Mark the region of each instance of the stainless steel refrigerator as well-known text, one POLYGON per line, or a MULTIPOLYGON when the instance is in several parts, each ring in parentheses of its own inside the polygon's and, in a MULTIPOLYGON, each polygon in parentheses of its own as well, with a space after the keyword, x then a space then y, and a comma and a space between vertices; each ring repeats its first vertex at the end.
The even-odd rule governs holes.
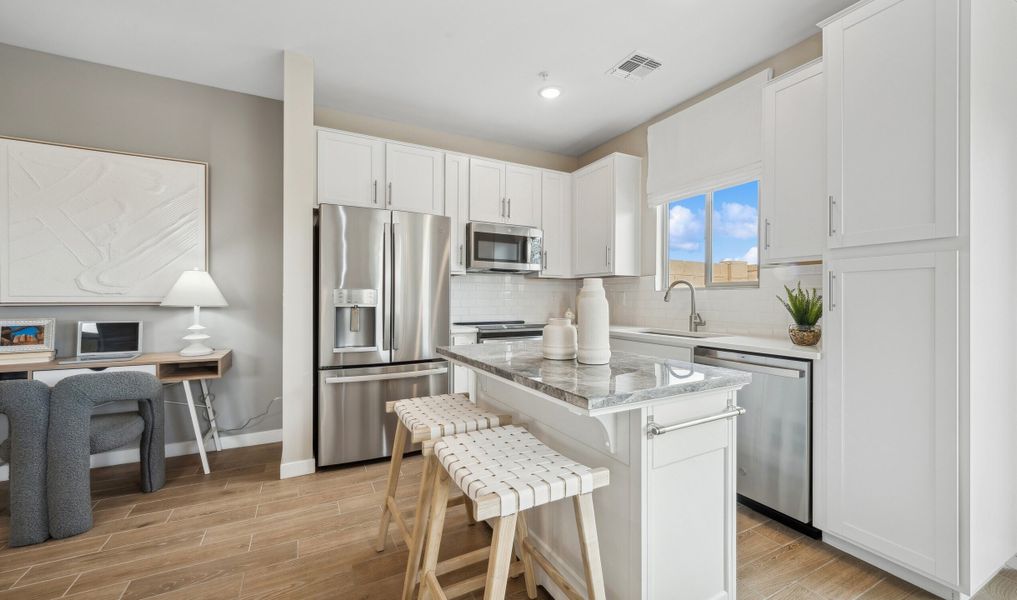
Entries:
POLYGON ((436 347, 449 344, 450 219, 441 216, 324 204, 319 207, 317 230, 317 379, 316 436, 317 465, 325 466, 390 456, 396 425, 395 416, 384 411, 388 401, 448 392, 449 364, 435 353, 436 347))

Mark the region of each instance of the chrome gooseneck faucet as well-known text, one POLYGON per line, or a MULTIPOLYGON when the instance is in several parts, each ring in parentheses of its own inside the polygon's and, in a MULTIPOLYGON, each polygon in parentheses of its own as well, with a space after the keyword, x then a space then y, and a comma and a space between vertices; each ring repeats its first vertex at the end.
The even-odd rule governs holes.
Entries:
POLYGON ((672 291, 675 287, 682 284, 688 286, 691 294, 691 309, 689 319, 689 330, 692 332, 697 332, 700 326, 705 326, 706 323, 696 310, 696 293, 693 284, 686 280, 676 280, 670 284, 665 293, 664 302, 670 302, 672 291))

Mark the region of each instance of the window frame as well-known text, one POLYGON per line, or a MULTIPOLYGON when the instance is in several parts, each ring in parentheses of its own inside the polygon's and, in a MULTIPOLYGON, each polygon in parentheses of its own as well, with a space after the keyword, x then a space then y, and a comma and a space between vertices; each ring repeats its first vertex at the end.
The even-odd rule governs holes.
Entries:
POLYGON ((704 258, 704 286, 698 289, 720 289, 759 288, 760 272, 762 260, 761 243, 761 174, 757 174, 734 180, 724 180, 697 190, 684 193, 680 197, 657 206, 657 291, 662 291, 670 285, 669 231, 669 213, 671 204, 705 195, 704 209, 705 213, 704 236, 705 249, 704 258), (713 201, 714 193, 747 184, 757 182, 757 226, 756 235, 757 261, 757 277, 755 281, 727 282, 713 282, 713 218, 714 208, 713 201))

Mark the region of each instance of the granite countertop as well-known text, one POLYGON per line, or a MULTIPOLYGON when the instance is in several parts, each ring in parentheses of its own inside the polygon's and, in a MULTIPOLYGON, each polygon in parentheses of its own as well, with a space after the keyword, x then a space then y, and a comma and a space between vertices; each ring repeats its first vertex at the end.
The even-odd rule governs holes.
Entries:
POLYGON ((550 360, 542 358, 541 341, 524 341, 507 343, 459 345, 438 348, 437 353, 451 360, 511 381, 588 411, 598 411, 693 393, 728 387, 740 387, 750 382, 752 376, 746 372, 624 352, 612 352, 610 363, 603 365, 583 365, 574 360, 550 360))

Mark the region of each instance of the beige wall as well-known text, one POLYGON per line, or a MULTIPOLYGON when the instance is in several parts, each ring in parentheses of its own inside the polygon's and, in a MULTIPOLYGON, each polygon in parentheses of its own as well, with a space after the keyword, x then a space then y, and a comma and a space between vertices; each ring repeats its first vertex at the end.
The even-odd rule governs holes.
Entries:
MULTIPOLYGON (((205 161, 210 164, 210 272, 229 303, 229 307, 204 310, 201 315, 214 347, 232 347, 235 353, 234 368, 221 380, 211 382, 220 428, 235 427, 265 410, 269 402, 280 394, 282 313, 282 102, 71 59, 0 44, 0 135, 19 137, 137 153, 205 161)), ((142 306, 101 306, 74 306, 0 307, 0 318, 53 317, 57 319, 56 345, 59 355, 74 354, 76 320, 143 320, 145 351, 178 349, 192 319, 191 310, 142 306)), ((194 439, 186 409, 172 404, 166 408, 168 442, 194 439)), ((267 417, 247 431, 279 429, 281 404, 276 401, 267 417)), ((168 386, 166 399, 183 401, 182 387, 168 386)))
MULTIPOLYGON (((818 33, 813 36, 752 67, 714 87, 680 103, 663 113, 581 155, 578 161, 580 167, 593 162, 602 157, 614 152, 620 152, 645 158, 647 154, 647 131, 649 126, 725 89, 766 68, 772 68, 775 77, 822 55, 822 35, 818 33)), ((642 230, 643 249, 641 261, 643 275, 653 275, 655 268, 655 245, 657 237, 655 211, 650 210, 642 203, 642 230)), ((643 189, 646 190, 647 161, 643 160, 643 189)))
POLYGON ((319 106, 315 108, 315 125, 337 129, 458 152, 544 168, 570 172, 576 170, 579 165, 577 157, 524 148, 507 144, 371 117, 344 112, 319 106))

